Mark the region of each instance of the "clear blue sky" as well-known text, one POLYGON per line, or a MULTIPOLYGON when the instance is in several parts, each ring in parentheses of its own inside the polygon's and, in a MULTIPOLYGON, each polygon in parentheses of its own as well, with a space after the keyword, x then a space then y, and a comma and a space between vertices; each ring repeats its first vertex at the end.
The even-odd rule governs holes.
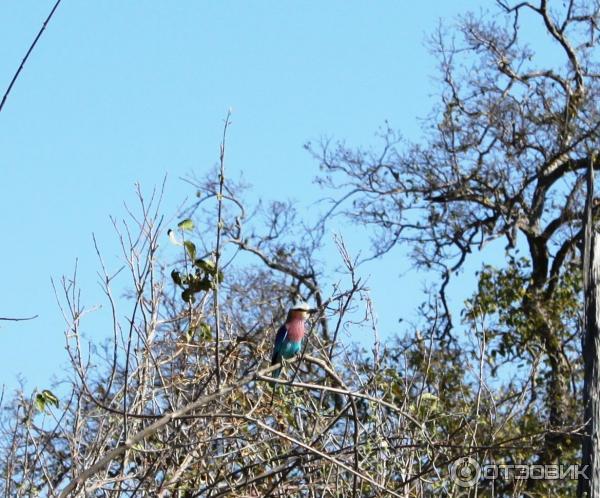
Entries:
MULTIPOLYGON (((228 108, 233 108, 233 124, 229 135, 227 169, 234 177, 243 174, 257 196, 274 199, 291 197, 308 206, 323 195, 311 181, 318 172, 317 164, 302 148, 303 143, 327 135, 368 146, 376 130, 386 119, 408 137, 419 137, 418 117, 426 116, 433 102, 435 62, 422 43, 440 20, 491 2, 430 0, 418 2, 305 1, 301 2, 252 1, 133 1, 111 0, 92 2, 64 0, 26 66, 0 116, 0 227, 3 238, 0 247, 0 316, 40 315, 34 322, 0 323, 0 381, 12 389, 20 371, 28 380, 28 388, 47 387, 53 374, 60 376, 65 363, 63 324, 49 280, 71 272, 78 257, 83 301, 89 306, 102 302, 96 277, 97 263, 90 235, 95 232, 108 259, 119 253, 108 215, 124 217, 123 201, 134 203, 134 182, 148 192, 168 174, 164 213, 174 217, 177 205, 194 192, 178 178, 194 171, 200 175, 216 162, 223 119, 228 108)), ((0 3, 0 88, 3 92, 54 1, 6 0, 0 3)), ((401 315, 411 316, 423 277, 414 273, 398 278, 410 265, 399 254, 369 268, 377 312, 385 335, 401 315)), ((353 238, 353 251, 365 248, 369 241, 353 238)), ((103 334, 90 323, 88 336, 103 334)))

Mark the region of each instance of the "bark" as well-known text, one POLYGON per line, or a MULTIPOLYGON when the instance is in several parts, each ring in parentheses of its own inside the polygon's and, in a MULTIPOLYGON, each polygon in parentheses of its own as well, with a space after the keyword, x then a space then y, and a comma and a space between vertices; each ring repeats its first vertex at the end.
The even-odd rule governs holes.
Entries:
POLYGON ((600 453, 600 377, 598 369, 598 355, 600 351, 600 286, 600 241, 594 230, 592 212, 594 181, 593 167, 588 167, 587 192, 584 225, 584 236, 583 283, 585 306, 583 348, 584 374, 584 435, 582 439, 582 466, 587 468, 585 474, 587 478, 580 476, 577 496, 600 497, 600 467, 599 463, 600 453))

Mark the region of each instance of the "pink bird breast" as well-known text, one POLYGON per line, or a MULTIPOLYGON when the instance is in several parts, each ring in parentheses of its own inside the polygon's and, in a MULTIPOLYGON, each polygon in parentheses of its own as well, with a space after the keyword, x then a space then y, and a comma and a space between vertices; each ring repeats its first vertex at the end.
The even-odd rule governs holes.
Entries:
POLYGON ((300 342, 303 338, 305 331, 304 321, 303 318, 296 318, 294 317, 286 324, 288 333, 287 340, 294 342, 300 342))

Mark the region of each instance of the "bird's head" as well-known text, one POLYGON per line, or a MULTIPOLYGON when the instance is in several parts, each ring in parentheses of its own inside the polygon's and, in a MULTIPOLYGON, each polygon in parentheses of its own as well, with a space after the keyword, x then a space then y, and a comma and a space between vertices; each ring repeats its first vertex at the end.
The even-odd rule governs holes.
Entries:
POLYGON ((302 301, 296 301, 289 310, 288 315, 288 319, 292 319, 297 318, 306 319, 313 310, 309 306, 306 302, 302 301))

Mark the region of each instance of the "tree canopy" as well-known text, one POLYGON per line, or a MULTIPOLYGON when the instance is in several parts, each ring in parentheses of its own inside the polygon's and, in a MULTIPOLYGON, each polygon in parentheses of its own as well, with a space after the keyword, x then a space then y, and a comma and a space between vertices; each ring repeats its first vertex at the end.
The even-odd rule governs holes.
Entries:
POLYGON ((83 333, 94 316, 81 300, 76 273, 55 284, 66 325, 65 336, 71 367, 60 386, 4 400, 0 430, 0 489, 8 496, 158 496, 162 497, 273 496, 421 496, 477 493, 487 496, 564 496, 573 494, 577 481, 485 480, 461 488, 454 465, 466 456, 482 464, 576 463, 582 426, 581 301, 580 269, 585 168, 600 166, 596 158, 599 110, 598 29, 600 6, 596 1, 513 3, 498 1, 494 13, 466 14, 453 30, 442 26, 429 40, 439 63, 439 102, 424 122, 424 138, 412 144, 387 124, 381 131, 382 149, 356 148, 330 141, 306 146, 322 165, 318 183, 338 196, 316 226, 309 226, 294 204, 280 199, 249 206, 242 186, 227 177, 224 158, 226 122, 218 169, 189 181, 197 194, 174 227, 163 226, 159 190, 147 197, 138 192, 137 209, 115 227, 131 286, 125 300, 114 295, 115 268, 107 268, 96 246, 113 338, 105 344, 87 344, 83 333), (343 275, 334 280, 321 251, 338 216, 373 229, 373 258, 386 258, 392 267, 398 245, 410 247, 413 265, 435 271, 437 287, 419 309, 419 322, 399 326, 394 337, 381 344, 372 301, 357 257, 349 252, 342 237, 335 240, 343 275), (286 366, 282 379, 271 379, 268 362, 274 334, 297 297, 311 302, 317 310, 300 355, 286 366), (477 276, 477 288, 454 316, 447 283, 460 274, 468 258, 489 243, 504 246, 504 265, 483 265, 477 276), (372 347, 345 344, 339 336, 346 327, 373 333, 372 347), (166 260, 158 247, 171 243, 177 256, 166 260), (545 44, 533 47, 532 33, 545 44))

